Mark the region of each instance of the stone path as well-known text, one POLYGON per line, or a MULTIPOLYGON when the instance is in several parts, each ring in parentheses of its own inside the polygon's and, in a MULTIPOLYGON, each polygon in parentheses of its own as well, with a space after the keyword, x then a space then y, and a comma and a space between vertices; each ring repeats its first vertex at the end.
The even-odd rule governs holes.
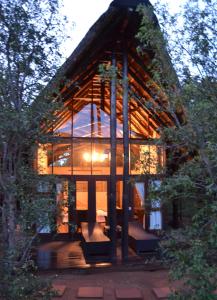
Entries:
MULTIPOLYGON (((103 298, 100 299, 109 300, 117 300, 119 295, 119 299, 134 299, 130 297, 126 298, 120 296, 132 293, 133 291, 139 300, 139 294, 140 292, 142 296, 140 299, 147 300, 154 300, 158 299, 155 293, 155 297, 152 289, 159 288, 172 287, 168 279, 168 272, 164 270, 163 271, 159 271, 121 272, 101 272, 90 274, 75 274, 71 273, 63 274, 59 274, 53 282, 53 283, 57 285, 66 287, 65 291, 62 297, 55 297, 54 300, 75 300, 80 298, 76 297, 79 295, 79 288, 92 287, 94 292, 94 287, 98 287, 97 292, 99 296, 101 289, 103 289, 103 298), (129 290, 127 294, 126 289, 131 289, 131 291, 129 290)), ((173 284, 174 289, 179 286, 179 283, 173 284)), ((85 288, 80 290, 84 292, 83 296, 86 292, 85 288)), ((82 297, 79 299, 91 299, 91 298, 83 298, 82 297)), ((158 298, 161 299, 167 299, 165 298, 158 298)), ((48 277, 48 275, 42 275, 48 277)), ((98 298, 92 298, 93 300, 98 298)))

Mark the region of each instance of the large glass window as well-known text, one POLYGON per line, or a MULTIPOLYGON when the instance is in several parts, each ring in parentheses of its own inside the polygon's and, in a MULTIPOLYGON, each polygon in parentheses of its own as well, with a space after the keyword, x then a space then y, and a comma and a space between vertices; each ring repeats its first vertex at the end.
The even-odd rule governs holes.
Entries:
MULTIPOLYGON (((68 143, 57 144, 49 144, 39 145, 38 152, 38 158, 37 162, 39 174, 74 175, 110 175, 110 169, 111 151, 109 143, 99 143, 88 141, 83 141, 80 139, 73 139, 72 144, 68 143)), ((162 173, 163 168, 165 165, 165 151, 162 146, 152 145, 130 144, 130 175, 145 174, 157 174, 162 173)), ((124 159, 123 144, 117 144, 116 159, 116 175, 123 175, 123 163, 124 159)))
POLYGON ((160 146, 154 145, 147 145, 131 144, 130 147, 130 170, 131 174, 157 174, 161 172, 165 162, 165 155, 164 148, 160 146))
POLYGON ((40 174, 56 174, 71 175, 72 166, 71 155, 71 144, 65 144, 40 144, 38 148, 37 162, 38 172, 40 174))
MULTIPOLYGON (((38 153, 38 168, 39 174, 76 175, 110 175, 111 151, 110 138, 111 132, 111 128, 110 120, 111 110, 109 90, 109 85, 104 86, 95 80, 83 91, 81 90, 74 98, 70 100, 69 109, 66 105, 62 111, 57 114, 58 118, 51 128, 55 139, 51 140, 49 144, 39 146, 38 153)), ((130 97, 129 102, 129 153, 129 167, 131 175, 144 174, 158 174, 164 165, 165 159, 165 153, 162 147, 155 145, 143 145, 144 141, 140 140, 148 137, 157 138, 155 130, 156 125, 154 120, 150 120, 148 115, 138 101, 130 97)), ((116 171, 116 175, 123 175, 123 169, 124 154, 123 147, 123 99, 118 94, 116 106, 117 124, 116 136, 117 140, 116 171)))

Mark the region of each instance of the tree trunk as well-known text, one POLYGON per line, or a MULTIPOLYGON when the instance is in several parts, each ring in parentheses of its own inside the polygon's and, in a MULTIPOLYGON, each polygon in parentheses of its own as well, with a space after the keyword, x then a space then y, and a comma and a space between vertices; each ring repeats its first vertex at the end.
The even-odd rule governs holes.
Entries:
POLYGON ((7 267, 7 271, 8 271, 12 270, 14 262, 16 250, 16 241, 15 237, 16 231, 16 201, 14 196, 12 192, 7 192, 4 196, 3 202, 2 213, 2 221, 3 243, 3 257, 6 258, 6 263, 5 267, 7 267))

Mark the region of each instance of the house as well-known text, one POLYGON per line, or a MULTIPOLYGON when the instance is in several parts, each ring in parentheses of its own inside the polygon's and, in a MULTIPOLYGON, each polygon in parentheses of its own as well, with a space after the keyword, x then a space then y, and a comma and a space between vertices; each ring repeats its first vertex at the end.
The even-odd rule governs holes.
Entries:
MULTIPOLYGON (((61 86, 61 97, 64 102, 64 106, 57 114, 56 120, 49 129, 50 137, 47 143, 38 145, 37 166, 39 174, 43 176, 54 174, 58 179, 56 190, 59 213, 56 220, 58 226, 57 231, 59 235, 71 234, 75 225, 79 227, 82 221, 105 223, 109 226, 109 235, 112 242, 112 258, 116 255, 117 224, 122 226, 122 256, 127 258, 128 230, 128 221, 136 219, 147 230, 163 229, 163 219, 160 202, 150 205, 147 212, 146 202, 149 187, 154 184, 158 187, 164 175, 163 171, 166 166, 166 155, 165 145, 159 144, 160 132, 159 128, 174 125, 174 118, 164 109, 160 111, 155 108, 160 106, 165 108, 167 104, 166 97, 152 78, 148 68, 154 53, 151 49, 144 50, 143 54, 136 52, 140 41, 135 37, 140 25, 140 17, 136 10, 137 5, 141 3, 147 6, 151 5, 148 0, 114 0, 106 11, 92 27, 72 54, 60 69, 58 74, 65 77, 67 83, 61 86)), ((49 233, 49 228, 44 228, 40 233, 49 233)))

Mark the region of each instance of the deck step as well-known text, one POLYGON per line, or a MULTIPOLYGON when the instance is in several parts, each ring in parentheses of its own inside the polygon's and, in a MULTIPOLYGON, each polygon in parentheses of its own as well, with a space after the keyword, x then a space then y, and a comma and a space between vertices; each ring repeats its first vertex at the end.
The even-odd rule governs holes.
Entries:
POLYGON ((77 298, 82 299, 86 298, 91 299, 102 299, 103 297, 103 287, 96 286, 94 287, 79 287, 78 290, 77 294, 77 298))

